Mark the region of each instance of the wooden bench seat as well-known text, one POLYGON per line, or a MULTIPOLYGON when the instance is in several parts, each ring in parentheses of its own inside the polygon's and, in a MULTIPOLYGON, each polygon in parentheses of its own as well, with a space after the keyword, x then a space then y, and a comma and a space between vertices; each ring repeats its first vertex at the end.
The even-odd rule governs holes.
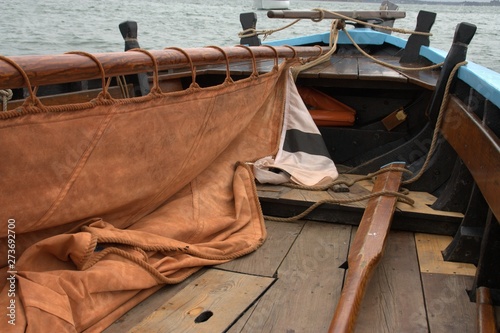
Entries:
MULTIPOLYGON (((299 78, 308 79, 331 79, 354 80, 374 80, 404 83, 411 83, 422 87, 429 90, 434 90, 437 81, 439 77, 439 70, 406 71, 393 69, 376 63, 369 59, 363 56, 351 56, 333 55, 329 62, 322 63, 303 71, 299 74, 299 78)), ((238 63, 231 63, 230 67, 232 75, 238 75, 247 76, 251 74, 252 70, 252 66, 250 62, 242 62, 238 63)), ((258 60, 257 65, 258 73, 264 73, 270 71, 274 64, 274 60, 258 60)), ((223 74, 227 71, 225 66, 221 65, 205 70, 202 68, 198 69, 198 73, 211 74, 223 74)), ((379 56, 377 58, 392 65, 400 66, 398 57, 388 56, 379 56)))

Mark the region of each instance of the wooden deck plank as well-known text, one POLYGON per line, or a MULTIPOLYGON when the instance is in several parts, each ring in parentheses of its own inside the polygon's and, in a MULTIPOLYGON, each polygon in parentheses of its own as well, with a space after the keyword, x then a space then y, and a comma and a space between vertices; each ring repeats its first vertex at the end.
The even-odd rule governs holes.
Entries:
POLYGON ((476 304, 470 301, 466 292, 472 285, 474 278, 470 276, 441 274, 434 274, 422 273, 422 281, 424 289, 429 326, 431 333, 452 333, 459 332, 464 333, 471 332, 476 332, 476 304))
POLYGON ((157 309, 164 304, 166 300, 171 298, 195 280, 201 275, 205 273, 206 269, 202 269, 179 284, 169 285, 165 286, 130 310, 126 313, 103 332, 106 333, 120 333, 127 332, 157 309))
POLYGON ((317 78, 321 76, 319 75, 325 72, 323 71, 332 71, 331 67, 335 68, 335 64, 341 60, 341 58, 339 57, 332 57, 331 56, 330 61, 326 62, 326 61, 308 69, 302 71, 299 75, 302 78, 317 78))
MULTIPOLYGON (((359 79, 362 80, 380 80, 387 81, 406 82, 408 81, 407 77, 401 74, 397 71, 393 69, 374 62, 374 61, 365 57, 358 57, 359 79)), ((381 61, 387 60, 383 57, 379 57, 381 61)))
POLYGON ((424 301, 413 233, 407 232, 390 232, 384 255, 368 285, 366 293, 361 306, 355 332, 360 333, 383 332, 428 332, 424 301))
POLYGON ((255 276, 214 269, 210 269, 173 297, 169 299, 157 310, 129 331, 132 332, 211 332, 222 332, 229 328, 232 323, 273 283, 273 278, 255 276), (205 316, 206 320, 202 319, 203 314, 213 314, 205 316))
MULTIPOLYGON (((408 82, 424 88, 430 90, 434 90, 438 79, 440 75, 440 69, 427 69, 425 70, 397 70, 400 74, 408 78, 408 82)), ((422 67, 422 64, 402 64, 399 62, 399 58, 387 58, 383 60, 391 65, 400 66, 398 67, 418 68, 422 67)))
POLYGON ((471 264, 445 261, 444 260, 441 252, 448 246, 452 239, 450 236, 416 233, 415 236, 421 272, 428 273, 437 273, 453 275, 454 274, 469 276, 474 276, 477 268, 471 264))
POLYGON ((358 57, 339 57, 334 55, 332 58, 331 65, 325 68, 319 76, 321 78, 351 79, 358 79, 358 57), (336 58, 340 58, 338 62, 336 58))
POLYGON ((328 328, 334 309, 339 297, 344 273, 343 269, 338 268, 347 258, 348 243, 351 227, 323 223, 307 222, 283 263, 278 271, 278 279, 259 301, 248 319, 243 317, 244 325, 237 323, 243 332, 325 332, 328 328))
POLYGON ((287 223, 283 222, 266 221, 266 226, 268 237, 262 246, 256 251, 245 256, 217 266, 216 267, 222 269, 237 272, 263 276, 272 277, 276 274, 279 266, 287 254, 290 248, 303 227, 304 222, 300 221, 287 223))

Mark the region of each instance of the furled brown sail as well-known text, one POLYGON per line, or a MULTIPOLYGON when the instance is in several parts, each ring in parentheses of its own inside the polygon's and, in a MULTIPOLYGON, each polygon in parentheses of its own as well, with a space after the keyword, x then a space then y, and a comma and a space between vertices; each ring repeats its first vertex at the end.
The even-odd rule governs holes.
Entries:
MULTIPOLYGON (((180 93, 156 94, 123 102, 99 100, 91 106, 67 111, 48 108, 0 120, 0 185, 0 235, 7 235, 6 220, 13 219, 16 224, 16 325, 7 325, 7 331, 41 332, 45 327, 54 332, 73 331, 100 331, 163 284, 179 282, 203 266, 221 263, 253 251, 261 245, 266 236, 251 169, 242 163, 275 153, 279 141, 288 71, 288 63, 267 74, 204 89, 193 87, 180 93)), ((8 306, 6 279, 2 277, 0 307, 8 306)), ((9 275, 6 263, 2 262, 2 276, 9 275)), ((1 242, 1 254, 6 250, 5 237, 1 242)))

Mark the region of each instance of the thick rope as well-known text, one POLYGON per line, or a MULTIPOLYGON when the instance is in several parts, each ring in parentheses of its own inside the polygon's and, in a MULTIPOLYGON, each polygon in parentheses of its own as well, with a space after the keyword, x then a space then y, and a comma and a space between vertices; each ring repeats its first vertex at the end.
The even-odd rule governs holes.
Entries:
POLYGON ((415 201, 411 199, 405 194, 400 192, 390 191, 380 191, 378 192, 372 193, 354 198, 344 199, 326 199, 315 202, 315 203, 301 213, 297 215, 285 218, 281 217, 268 216, 264 216, 264 219, 271 221, 282 222, 291 222, 299 220, 303 218, 309 214, 314 210, 320 206, 324 204, 344 204, 361 201, 376 197, 385 196, 390 196, 397 197, 398 201, 408 203, 406 204, 413 205, 415 201))
MULTIPOLYGON (((388 191, 381 191, 351 198, 339 199, 326 199, 315 202, 315 203, 301 213, 294 216, 284 218, 280 217, 264 216, 266 220, 281 222, 290 222, 299 220, 303 218, 320 206, 324 204, 344 204, 366 200, 374 197, 385 196, 392 196, 397 197, 398 201, 413 205, 415 201, 407 196, 407 191, 403 190, 402 192, 388 191)), ((411 171, 404 168, 392 167, 388 167, 369 174, 356 179, 340 180, 336 180, 327 184, 319 186, 308 186, 291 183, 282 184, 291 188, 318 191, 323 191, 331 188, 335 185, 345 185, 349 187, 360 181, 372 179, 383 173, 391 171, 397 171, 411 174, 411 171)))
POLYGON ((2 100, 2 111, 7 111, 8 107, 8 101, 12 98, 13 94, 12 90, 10 89, 6 89, 4 90, 0 90, 0 96, 2 100))
POLYGON ((402 184, 408 184, 412 183, 416 181, 423 175, 427 168, 434 153, 437 146, 437 143, 442 122, 444 116, 444 112, 448 104, 450 95, 449 92, 452 83, 458 69, 462 66, 467 64, 466 60, 455 65, 451 72, 446 84, 443 98, 438 115, 436 122, 430 147, 423 165, 417 174, 412 178, 402 182, 402 184))
POLYGON ((317 58, 316 59, 301 65, 292 67, 291 70, 294 81, 297 79, 299 73, 303 71, 313 67, 321 63, 328 61, 336 50, 339 36, 339 31, 338 27, 340 23, 340 20, 333 20, 332 22, 329 42, 330 50, 326 53, 317 58))

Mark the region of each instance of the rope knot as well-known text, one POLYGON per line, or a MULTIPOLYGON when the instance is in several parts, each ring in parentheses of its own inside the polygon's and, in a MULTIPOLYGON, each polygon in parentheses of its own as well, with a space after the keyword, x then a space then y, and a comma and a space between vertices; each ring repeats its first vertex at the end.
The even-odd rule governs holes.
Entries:
POLYGON ((6 111, 7 111, 8 105, 8 101, 12 99, 13 93, 11 89, 6 89, 4 90, 0 90, 0 96, 2 100, 3 109, 1 110, 6 111))

